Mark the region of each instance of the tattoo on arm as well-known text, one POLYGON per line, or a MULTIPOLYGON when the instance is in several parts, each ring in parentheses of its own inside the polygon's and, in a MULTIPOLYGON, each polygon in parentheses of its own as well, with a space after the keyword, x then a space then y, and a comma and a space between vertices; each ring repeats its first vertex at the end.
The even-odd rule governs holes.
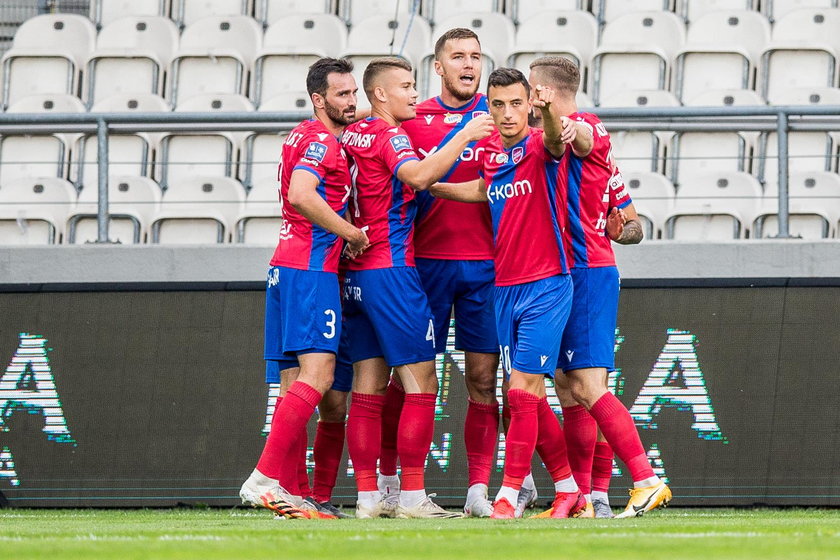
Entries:
POLYGON ((624 225, 623 230, 619 238, 615 240, 617 243, 625 245, 633 244, 637 244, 641 242, 643 238, 643 229, 640 221, 635 219, 627 221, 624 225))

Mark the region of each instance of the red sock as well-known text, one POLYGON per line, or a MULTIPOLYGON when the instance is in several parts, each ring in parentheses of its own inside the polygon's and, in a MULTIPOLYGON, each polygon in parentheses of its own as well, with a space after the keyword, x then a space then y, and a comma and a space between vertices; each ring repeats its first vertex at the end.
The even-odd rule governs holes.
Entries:
POLYGON ((299 458, 297 474, 298 476, 298 483, 300 495, 305 498, 312 495, 312 491, 310 486, 307 463, 308 445, 308 435, 304 429, 304 433, 299 437, 298 448, 299 458))
POLYGON ((434 422, 436 394, 430 393, 414 393, 406 395, 400 418, 398 430, 398 453, 402 470, 401 489, 409 491, 425 489, 424 475, 426 458, 428 454, 434 434, 434 422))
POLYGON ((509 404, 502 405, 502 428, 506 435, 509 428, 511 417, 511 413, 509 404))
POLYGON ((318 421, 313 451, 315 464, 313 480, 313 495, 318 502, 331 501, 331 495, 335 485, 343 451, 345 439, 345 422, 330 422, 318 421))
POLYGON ((536 450, 541 458, 554 482, 566 479, 573 475, 569 463, 563 430, 554 412, 549 405, 547 398, 541 398, 538 407, 538 436, 536 444, 536 450))
POLYGON ((469 485, 480 484, 489 485, 490 477, 498 438, 499 420, 499 408, 497 403, 487 404, 468 399, 468 408, 465 421, 464 438, 467 457, 469 480, 469 485))
POLYGON ((504 467, 503 486, 519 490, 523 480, 531 470, 531 460, 536 446, 539 425, 538 412, 540 398, 524 390, 518 389, 513 389, 508 392, 508 398, 511 414, 511 420, 506 439, 506 454, 504 467))
POLYGON ((346 437, 349 454, 353 464, 358 492, 371 491, 377 491, 377 475, 376 470, 381 444, 382 411, 385 399, 384 395, 372 395, 353 392, 348 416, 346 437))
POLYGON ((600 441, 595 443, 594 458, 592 468, 592 491, 608 492, 612 475, 613 457, 613 452, 608 442, 604 441, 600 441))
POLYGON ((397 449, 397 431, 405 397, 405 392, 402 386, 392 380, 389 383, 385 396, 384 407, 382 413, 382 434, 381 451, 379 463, 379 472, 385 476, 396 476, 398 456, 397 449))
MULTIPOLYGON (((273 478, 277 479, 282 487, 294 495, 298 492, 297 463, 292 461, 282 461, 279 467, 279 470, 273 478)), ((279 418, 276 413, 283 399, 282 395, 277 397, 275 407, 269 434, 273 432, 281 433, 285 428, 279 425, 279 418)))
POLYGON ((563 409, 563 426, 568 453, 568 458, 575 480, 583 494, 590 494, 594 451, 597 438, 597 423, 590 413, 581 404, 563 409))
POLYGON ((298 437, 305 432, 306 426, 317 405, 321 398, 321 393, 302 381, 295 381, 282 400, 278 399, 278 403, 275 408, 271 430, 267 438, 265 446, 256 468, 267 477, 280 479, 284 461, 294 465, 292 477, 296 477, 298 450, 298 437))
POLYGON ((646 479, 654 476, 634 423, 628 411, 620 401, 611 393, 607 392, 590 408, 590 413, 595 419, 605 438, 610 444, 615 453, 627 466, 634 482, 646 479))

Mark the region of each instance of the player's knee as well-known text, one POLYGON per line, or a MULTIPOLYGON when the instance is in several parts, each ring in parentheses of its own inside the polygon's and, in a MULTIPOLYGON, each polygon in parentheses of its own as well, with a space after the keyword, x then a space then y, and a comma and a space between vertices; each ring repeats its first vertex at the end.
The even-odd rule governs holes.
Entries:
POLYGON ((496 402, 496 379, 495 372, 489 372, 485 371, 476 376, 474 373, 465 377, 466 384, 470 398, 482 403, 491 404, 496 402))
POLYGON ((326 406, 320 406, 319 411, 320 421, 327 422, 336 423, 345 421, 347 414, 347 406, 346 401, 342 403, 336 403, 330 402, 321 404, 326 404, 326 406))

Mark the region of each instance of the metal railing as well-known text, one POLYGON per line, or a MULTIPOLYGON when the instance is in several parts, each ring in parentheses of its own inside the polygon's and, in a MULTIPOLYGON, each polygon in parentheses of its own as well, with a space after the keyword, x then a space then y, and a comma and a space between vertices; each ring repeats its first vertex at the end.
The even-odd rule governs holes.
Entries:
MULTIPOLYGON (((267 113, 122 113, 0 114, 0 134, 49 135, 59 133, 77 133, 96 134, 98 142, 98 243, 109 243, 108 172, 108 139, 110 133, 182 131, 186 132, 229 131, 279 132, 290 130, 302 120, 311 116, 308 111, 267 113)), ((840 131, 840 105, 816 106, 690 107, 646 108, 606 108, 592 109, 611 131, 736 131, 777 132, 778 146, 778 238, 791 238, 789 229, 788 168, 788 132, 793 131, 840 131)))

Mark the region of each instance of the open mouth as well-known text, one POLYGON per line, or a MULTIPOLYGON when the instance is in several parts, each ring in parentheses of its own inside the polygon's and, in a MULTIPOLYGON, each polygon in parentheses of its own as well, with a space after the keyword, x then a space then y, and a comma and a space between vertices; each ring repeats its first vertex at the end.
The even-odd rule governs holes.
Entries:
POLYGON ((464 85, 467 86, 471 86, 474 84, 475 80, 475 76, 472 74, 465 74, 459 77, 459 82, 464 85))

